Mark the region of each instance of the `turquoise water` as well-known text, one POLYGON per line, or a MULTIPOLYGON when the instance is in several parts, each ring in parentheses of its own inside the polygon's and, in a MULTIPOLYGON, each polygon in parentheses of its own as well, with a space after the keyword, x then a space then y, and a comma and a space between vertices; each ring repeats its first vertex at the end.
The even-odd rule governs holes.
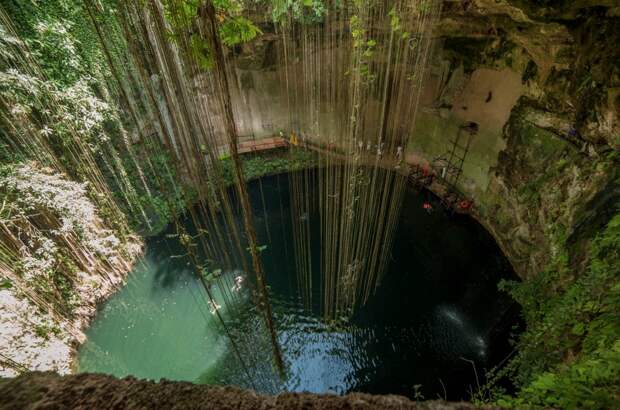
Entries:
MULTIPOLYGON (((78 367, 79 372, 100 372, 121 376, 131 375, 141 378, 183 380, 201 383, 233 384, 271 393, 284 391, 397 393, 414 397, 416 390, 428 398, 447 395, 451 399, 464 398, 476 381, 470 360, 474 362, 479 374, 500 361, 511 351, 506 340, 518 314, 510 298, 496 290, 499 279, 514 277, 510 267, 488 234, 470 218, 446 214, 437 203, 433 214, 429 214, 421 207, 424 201, 435 201, 429 195, 408 191, 388 273, 375 296, 346 323, 327 323, 320 318, 317 307, 309 312, 303 308, 296 291, 286 175, 251 183, 250 188, 260 242, 267 244, 263 259, 273 297, 274 314, 287 371, 283 379, 279 378, 271 365, 269 345, 251 302, 245 273, 241 271, 224 272, 219 286, 233 287, 237 276, 245 279, 230 312, 222 301, 218 303, 242 357, 242 363, 237 357, 221 326, 214 321, 202 287, 192 274, 177 239, 164 234, 148 240, 146 254, 127 279, 127 284, 104 304, 87 332, 88 341, 79 348, 78 367)), ((212 289, 218 301, 223 299, 221 289, 216 284, 212 289)), ((318 228, 311 215, 308 222, 318 228)))
MULTIPOLYGON (((103 306, 87 332, 88 340, 79 350, 79 372, 102 372, 120 376, 132 375, 142 378, 156 379, 163 378, 178 380, 197 380, 206 369, 215 366, 227 352, 227 342, 210 319, 209 306, 205 304, 200 286, 182 259, 171 260, 161 256, 170 251, 166 245, 175 245, 171 240, 150 241, 146 257, 138 264, 129 277, 126 285, 103 306)), ((221 303, 224 315, 226 306, 221 303)))

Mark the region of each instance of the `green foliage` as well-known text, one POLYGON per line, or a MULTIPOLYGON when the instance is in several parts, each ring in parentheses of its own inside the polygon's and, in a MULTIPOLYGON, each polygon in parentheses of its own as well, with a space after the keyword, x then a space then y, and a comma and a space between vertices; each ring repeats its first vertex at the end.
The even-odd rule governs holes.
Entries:
MULTIPOLYGON (((32 52, 37 58, 37 62, 48 78, 60 87, 69 86, 78 80, 88 77, 100 77, 108 80, 110 75, 96 35, 85 10, 83 0, 62 0, 26 1, 0 0, 0 4, 11 18, 13 22, 18 35, 24 40, 32 52)), ((112 19, 114 0, 99 0, 102 18, 108 21, 112 19)), ((119 30, 110 27, 106 32, 109 41, 117 42, 121 37, 119 30)))
POLYGON ((272 18, 275 23, 284 23, 287 17, 289 17, 294 21, 304 24, 311 24, 323 22, 324 15, 328 12, 322 0, 270 0, 271 12, 272 18))
POLYGON ((579 161, 578 154, 570 148, 567 142, 550 131, 538 127, 527 119, 527 110, 516 107, 508 122, 509 135, 514 138, 513 142, 523 148, 519 150, 513 160, 519 163, 520 170, 531 177, 518 188, 519 200, 532 206, 538 206, 542 193, 549 194, 549 188, 554 189, 550 182, 563 180, 562 176, 569 172, 571 165, 579 161))
POLYGON ((228 46, 233 46, 239 44, 248 42, 254 39, 258 35, 263 33, 251 21, 241 16, 230 18, 224 21, 220 28, 220 36, 223 43, 228 46))
MULTIPOLYGON (((138 189, 138 203, 146 212, 151 224, 151 228, 147 230, 142 216, 133 212, 124 205, 125 214, 128 215, 130 225, 133 229, 141 231, 147 235, 157 234, 163 230, 173 219, 175 215, 183 212, 196 196, 195 190, 183 184, 177 186, 182 179, 178 177, 172 164, 172 158, 157 139, 150 139, 146 144, 149 149, 141 153, 142 161, 149 166, 142 167, 145 180, 149 181, 150 195, 142 189, 142 181, 137 169, 131 165, 131 159, 126 151, 122 158, 130 184, 138 189), (163 187, 159 187, 158 180, 162 183, 163 187)), ((123 204, 123 195, 121 189, 117 187, 113 191, 117 198, 118 203, 123 204)))
POLYGON ((553 162, 548 166, 545 172, 538 175, 527 182, 527 183, 520 187, 518 192, 521 200, 534 206, 538 206, 540 202, 540 195, 544 190, 544 186, 552 181, 556 181, 561 174, 566 171, 570 164, 566 159, 560 159, 553 162))
POLYGON ((390 17, 390 27, 394 33, 400 33, 399 38, 402 40, 407 40, 410 36, 409 31, 403 31, 403 27, 397 12, 396 13, 396 8, 392 7, 392 8, 388 14, 390 17))
POLYGON ((34 329, 35 334, 45 340, 48 340, 50 331, 49 331, 47 326, 41 325, 36 325, 35 324, 34 329))
POLYGON ((163 2, 164 6, 164 14, 166 19, 173 27, 173 35, 178 34, 178 30, 190 28, 195 18, 197 17, 199 8, 202 3, 202 0, 167 0, 163 2))
POLYGON ((0 290, 13 288, 13 286, 12 282, 8 279, 4 278, 0 278, 0 290))
POLYGON ((36 36, 28 41, 29 46, 32 48, 34 56, 36 56, 42 67, 49 77, 66 85, 74 83, 87 74, 83 71, 85 65, 78 54, 77 50, 81 44, 69 33, 73 23, 66 20, 55 20, 49 19, 40 21, 36 25, 36 36))
POLYGON ((359 54, 357 69, 361 77, 365 82, 370 83, 376 78, 376 74, 372 73, 370 69, 370 63, 375 51, 376 45, 376 40, 367 38, 367 32, 358 16, 353 15, 350 20, 350 28, 353 39, 353 48, 357 50, 359 54))
MULTIPOLYGON (((21 134, 23 138, 31 138, 28 134, 39 134, 46 139, 49 145, 71 176, 78 178, 83 170, 79 169, 79 161, 73 155, 78 138, 81 143, 88 144, 93 152, 98 152, 102 143, 106 140, 105 128, 108 123, 115 120, 115 113, 108 104, 97 98, 85 81, 80 80, 70 86, 59 87, 54 81, 40 79, 10 68, 5 72, 0 72, 0 96, 11 105, 12 120, 21 122, 22 126, 13 131, 21 134)), ((44 164, 46 152, 26 152, 10 148, 7 153, 0 156, 4 161, 19 161, 30 155, 44 164)), ((0 143, 6 146, 11 146, 11 134, 0 132, 0 143)), ((4 45, 0 39, 0 46, 4 45)))
MULTIPOLYGON (((101 96, 100 91, 109 79, 109 70, 99 47, 99 42, 81 0, 52 0, 43 2, 2 2, 13 21, 18 38, 0 30, 0 46, 3 50, 6 58, 15 59, 20 53, 21 45, 25 45, 42 69, 42 76, 38 75, 38 69, 33 73, 19 64, 12 68, 6 67, 0 74, 0 93, 11 107, 12 120, 24 124, 11 132, 27 138, 29 133, 38 133, 48 141, 50 147, 70 175, 79 178, 87 172, 80 168, 79 159, 74 155, 76 142, 87 144, 95 156, 110 138, 117 138, 119 134, 110 132, 112 122, 118 122, 115 111, 101 96)), ((46 164, 45 152, 26 152, 10 142, 14 137, 0 130, 0 161, 7 163, 24 161, 27 157, 35 157, 41 164, 46 164)), ((111 13, 108 4, 112 0, 101 0, 101 20, 111 19, 111 13)), ((106 31, 109 42, 113 43, 119 34, 110 28, 106 31)), ((8 131, 10 127, 3 125, 0 119, 0 127, 8 131)))
POLYGON ((38 325, 34 325, 33 329, 36 335, 44 339, 45 340, 49 340, 51 334, 57 335, 57 336, 61 334, 61 330, 59 327, 51 325, 43 324, 36 324, 38 325))
POLYGON ((399 31, 402 27, 400 22, 400 18, 397 14, 395 7, 394 7, 389 11, 391 31, 399 31))
POLYGON ((199 34, 193 33, 189 38, 189 54, 196 62, 201 68, 205 70, 209 70, 213 68, 214 62, 213 58, 213 54, 209 45, 207 41, 201 38, 199 34))
POLYGON ((233 15, 239 15, 243 10, 243 5, 241 1, 235 0, 213 0, 213 4, 216 10, 227 13, 233 15))
MULTIPOLYGON (((265 176, 288 172, 296 171, 313 167, 317 165, 316 157, 313 153, 303 150, 294 150, 288 155, 269 155, 243 156, 242 160, 243 174, 246 181, 253 180, 265 176)), ((221 159, 223 166, 224 182, 231 186, 234 182, 234 177, 232 160, 227 156, 221 159)))
POLYGON ((558 255, 548 269, 531 279, 522 283, 503 282, 500 287, 507 291, 521 304, 527 327, 517 343, 517 355, 502 372, 512 378, 518 389, 516 396, 509 396, 496 389, 490 388, 490 394, 499 405, 518 408, 531 407, 542 407, 603 409, 620 408, 620 301, 620 213, 608 223, 605 230, 594 239, 590 247, 589 265, 583 275, 577 277, 569 267, 567 248, 558 255))
POLYGON ((538 74, 538 67, 536 63, 532 60, 530 60, 527 64, 527 65, 522 75, 522 83, 525 84, 530 80, 536 78, 538 74))
MULTIPOLYGON (((204 70, 212 69, 214 64, 213 55, 209 42, 192 28, 199 18, 198 13, 205 0, 165 0, 164 5, 165 17, 171 27, 169 37, 180 45, 184 44, 180 39, 187 35, 190 39, 186 52, 204 70)), ((263 33, 254 23, 240 15, 243 10, 242 3, 234 0, 215 0, 213 4, 217 14, 217 18, 220 23, 219 28, 220 38, 223 44, 230 47, 251 41, 258 35, 263 33)))
POLYGON ((171 27, 168 35, 171 40, 181 47, 188 47, 184 50, 188 56, 195 61, 198 66, 205 70, 210 70, 213 66, 213 55, 209 43, 196 32, 192 32, 192 27, 198 18, 198 13, 203 0, 165 0, 163 2, 165 18, 171 27), (181 40, 187 35, 189 39, 187 45, 181 40))
POLYGON ((21 153, 11 149, 8 142, 9 138, 7 134, 5 134, 0 128, 0 176, 2 175, 1 173, 3 164, 8 164, 20 162, 25 160, 25 156, 21 153))
POLYGON ((397 33, 401 32, 400 37, 401 39, 405 40, 410 37, 410 33, 406 31, 403 31, 403 27, 399 16, 395 8, 393 7, 388 14, 390 18, 390 25, 392 32, 397 33))
MULTIPOLYGON (((266 245, 260 245, 256 248, 259 254, 260 253, 261 253, 267 249, 269 247, 266 245)), ((249 252, 251 252, 251 248, 249 247, 248 247, 245 249, 249 252)))
POLYGON ((203 269, 202 273, 205 280, 210 283, 217 279, 217 278, 221 277, 222 273, 221 269, 210 270, 207 268, 203 268, 203 269))

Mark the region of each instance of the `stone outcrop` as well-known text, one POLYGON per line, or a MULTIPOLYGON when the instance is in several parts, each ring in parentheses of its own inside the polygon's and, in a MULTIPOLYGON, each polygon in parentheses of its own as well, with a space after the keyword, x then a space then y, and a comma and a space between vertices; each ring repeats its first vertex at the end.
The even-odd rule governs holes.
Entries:
POLYGON ((44 373, 38 372, 23 375, 17 378, 0 380, 0 409, 131 409, 215 409, 219 410, 232 409, 245 410, 293 409, 318 410, 344 409, 421 410, 473 410, 478 408, 493 409, 497 407, 479 407, 466 403, 457 403, 438 401, 414 402, 402 396, 389 395, 383 396, 355 393, 342 396, 305 393, 286 393, 274 396, 268 396, 235 387, 226 387, 199 385, 183 382, 162 381, 158 383, 130 378, 120 380, 109 376, 93 374, 83 374, 72 376, 61 376, 48 372, 44 373))
MULTIPOLYGON (((587 236, 582 228, 587 219, 600 227, 617 211, 620 198, 618 179, 620 139, 620 100, 617 93, 620 82, 620 53, 615 45, 620 39, 620 22, 617 3, 609 1, 569 1, 476 0, 447 3, 437 31, 442 46, 434 67, 448 63, 448 73, 440 87, 445 93, 427 100, 427 123, 422 123, 419 135, 422 140, 436 130, 442 108, 448 110, 447 121, 456 123, 450 128, 445 126, 441 129, 452 136, 459 121, 477 121, 480 125, 480 131, 466 160, 459 188, 476 200, 476 216, 493 234, 519 274, 525 278, 536 274, 566 245, 572 250, 587 236)), ((431 155, 448 148, 447 144, 441 147, 440 139, 430 143, 436 150, 431 155)), ((568 252, 578 266, 579 252, 568 252)))

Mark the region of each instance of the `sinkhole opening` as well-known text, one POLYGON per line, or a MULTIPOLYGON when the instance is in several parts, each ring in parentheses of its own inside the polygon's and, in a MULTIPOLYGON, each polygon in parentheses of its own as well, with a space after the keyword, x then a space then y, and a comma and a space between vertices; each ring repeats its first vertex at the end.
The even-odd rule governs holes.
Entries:
MULTIPOLYGON (((293 246, 293 226, 289 190, 289 173, 261 178, 248 184, 259 242, 267 246, 261 254, 271 295, 278 337, 287 371, 281 378, 269 359, 271 349, 251 300, 250 279, 241 268, 221 273, 221 279, 212 289, 216 299, 227 297, 224 289, 240 285, 238 307, 230 308, 222 301, 220 311, 244 360, 239 361, 221 327, 212 319, 213 309, 204 297, 204 290, 192 270, 172 227, 147 241, 146 253, 128 277, 126 285, 101 306, 87 333, 88 339, 79 349, 76 365, 79 372, 96 372, 150 379, 184 380, 200 383, 237 385, 268 393, 291 391, 341 394, 354 391, 378 394, 402 394, 414 399, 467 399, 482 384, 485 371, 505 361, 511 354, 510 340, 520 323, 518 305, 497 287, 500 279, 517 279, 510 265, 489 233, 470 217, 446 212, 432 194, 408 187, 394 240, 388 269, 376 291, 365 304, 346 319, 326 320, 321 316, 319 273, 313 270, 312 308, 306 308, 299 295, 293 246), (424 203, 434 204, 430 213, 424 203)), ((301 215, 315 239, 319 236, 318 214, 301 215)), ((184 223, 192 230, 189 218, 184 223)), ((237 209, 238 224, 242 219, 237 209)))

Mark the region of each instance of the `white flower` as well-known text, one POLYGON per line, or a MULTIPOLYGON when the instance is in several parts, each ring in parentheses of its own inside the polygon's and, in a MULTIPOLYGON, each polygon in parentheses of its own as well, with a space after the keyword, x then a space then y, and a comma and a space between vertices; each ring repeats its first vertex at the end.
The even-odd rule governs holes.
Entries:
POLYGON ((52 130, 46 125, 40 130, 40 134, 45 137, 48 137, 52 135, 52 130))
MULTIPOLYGON (((68 181, 61 175, 43 171, 30 164, 22 164, 10 175, 0 178, 0 187, 15 193, 16 202, 13 206, 26 212, 45 210, 54 215, 60 223, 59 227, 49 232, 50 237, 41 236, 27 239, 28 247, 22 247, 22 255, 24 259, 24 268, 33 272, 29 276, 40 275, 53 266, 57 250, 53 238, 73 234, 81 238, 81 242, 88 252, 92 254, 110 258, 116 256, 122 242, 114 235, 112 231, 101 228, 101 221, 97 215, 95 206, 87 196, 87 184, 68 181)), ((109 262, 114 264, 119 260, 109 262)))
POLYGON ((16 104, 12 106, 10 110, 11 114, 15 116, 20 116, 28 113, 28 108, 20 104, 16 104))

